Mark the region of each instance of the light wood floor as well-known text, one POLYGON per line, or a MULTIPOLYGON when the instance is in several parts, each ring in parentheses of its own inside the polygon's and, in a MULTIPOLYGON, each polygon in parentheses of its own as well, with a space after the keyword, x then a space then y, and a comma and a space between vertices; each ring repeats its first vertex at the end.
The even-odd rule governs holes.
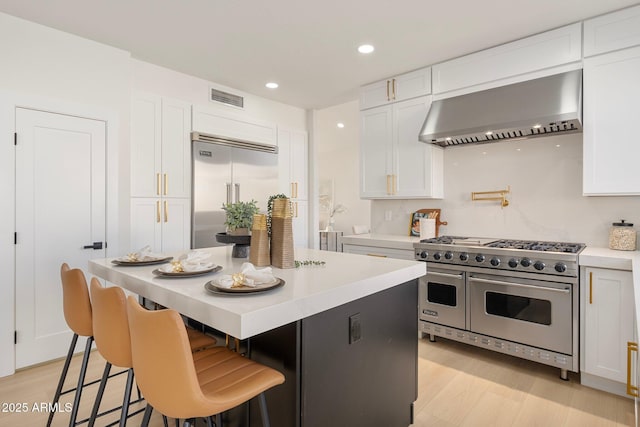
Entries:
MULTIPOLYGON (((634 422, 634 409, 632 400, 580 386, 577 375, 571 373, 569 382, 560 381, 558 369, 450 341, 440 339, 434 344, 423 338, 419 343, 419 395, 415 405, 415 427, 441 427, 460 426, 489 427, 516 426, 520 427, 537 426, 551 427, 562 426, 632 426, 634 422)), ((48 414, 33 412, 33 404, 48 403, 54 392, 63 361, 51 363, 23 370, 12 376, 0 379, 0 404, 26 403, 29 409, 27 413, 11 412, 0 412, 0 426, 28 427, 45 425, 48 414)), ((102 408, 109 408, 120 404, 126 374, 122 375, 108 383, 102 408)), ((83 418, 89 415, 97 386, 91 386, 84 392, 79 416, 83 418)), ((94 350, 87 378, 100 378, 104 364, 103 359, 94 350)), ((64 426, 68 424, 69 413, 57 413, 54 420, 53 426, 64 426)), ((68 378, 76 378, 81 360, 76 355, 68 378)), ((117 415, 102 418, 97 425, 103 426, 116 419, 117 415)), ((157 412, 152 418, 152 427, 163 426, 157 412)), ((129 425, 139 425, 141 414, 130 420, 129 425)), ((63 397, 63 402, 72 402, 71 394, 63 397)))

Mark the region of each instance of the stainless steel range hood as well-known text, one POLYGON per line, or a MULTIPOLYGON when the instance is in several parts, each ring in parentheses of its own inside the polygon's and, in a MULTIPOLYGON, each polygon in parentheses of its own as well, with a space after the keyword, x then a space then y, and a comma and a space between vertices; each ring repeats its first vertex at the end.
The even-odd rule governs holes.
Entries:
POLYGON ((577 132, 581 132, 582 69, 455 97, 434 101, 427 116, 419 136, 420 141, 439 145, 445 147, 462 145, 472 143, 484 143, 512 139, 519 139, 577 132))

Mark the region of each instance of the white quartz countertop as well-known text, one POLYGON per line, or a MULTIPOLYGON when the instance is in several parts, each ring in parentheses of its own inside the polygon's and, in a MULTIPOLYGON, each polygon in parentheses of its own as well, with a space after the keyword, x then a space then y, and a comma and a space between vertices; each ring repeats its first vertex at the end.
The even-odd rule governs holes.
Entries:
MULTIPOLYGON (((173 308, 194 319, 239 339, 247 338, 367 296, 417 278, 426 274, 426 263, 414 261, 364 256, 360 255, 300 248, 295 248, 295 259, 325 261, 325 266, 303 266, 299 268, 285 269, 272 268, 274 275, 284 280, 286 285, 269 291, 247 294, 217 295, 204 290, 204 284, 218 275, 239 272, 241 264, 249 260, 231 257, 232 246, 200 249, 209 252, 213 262, 224 268, 218 273, 188 278, 159 278, 151 273, 158 265, 131 267, 117 266, 111 263, 113 258, 93 260, 89 262, 89 272, 110 282, 167 307, 173 308)), ((177 257, 183 253, 169 254, 177 257)))
POLYGON ((640 251, 626 251, 612 250, 607 248, 587 247, 579 254, 579 264, 583 267, 587 267, 606 268, 631 271, 633 276, 634 298, 636 317, 636 326, 638 331, 640 331, 640 314, 639 310, 640 306, 640 251))
POLYGON ((341 242, 344 244, 349 244, 365 246, 378 247, 413 250, 413 244, 420 241, 419 237, 397 235, 375 234, 364 234, 360 235, 350 235, 341 237, 341 242))

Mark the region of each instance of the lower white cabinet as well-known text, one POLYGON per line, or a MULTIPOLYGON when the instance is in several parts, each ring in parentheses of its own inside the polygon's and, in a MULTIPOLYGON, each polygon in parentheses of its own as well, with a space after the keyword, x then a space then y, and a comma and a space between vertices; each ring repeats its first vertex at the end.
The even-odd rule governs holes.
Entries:
POLYGON ((292 224, 294 243, 294 247, 308 247, 309 234, 308 227, 309 226, 308 201, 304 200, 292 200, 293 219, 292 224))
POLYGON ((170 252, 187 251, 190 247, 190 217, 191 207, 190 198, 131 198, 131 250, 137 250, 147 245, 151 247, 153 251, 166 253, 170 252))
POLYGON ((621 395, 626 395, 628 381, 636 385, 636 374, 637 352, 629 348, 629 343, 637 343, 635 325, 635 311, 632 273, 628 271, 598 268, 583 268, 581 282, 581 305, 582 309, 581 336, 581 384, 621 395))

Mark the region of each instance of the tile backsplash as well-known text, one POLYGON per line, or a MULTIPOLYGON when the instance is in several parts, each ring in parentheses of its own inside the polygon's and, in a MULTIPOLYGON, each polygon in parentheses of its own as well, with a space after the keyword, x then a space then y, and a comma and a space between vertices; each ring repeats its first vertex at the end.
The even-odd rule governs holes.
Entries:
POLYGON ((442 219, 449 224, 440 228, 440 234, 576 242, 585 243, 590 246, 607 247, 610 224, 624 219, 640 228, 640 196, 588 197, 582 195, 582 133, 515 141, 473 145, 445 149, 444 162, 444 200, 376 200, 371 203, 371 232, 389 234, 408 234, 410 213, 423 208, 440 208, 442 219), (471 192, 501 190, 508 187, 512 190, 507 196, 510 205, 501 209, 500 201, 471 201, 471 192))

